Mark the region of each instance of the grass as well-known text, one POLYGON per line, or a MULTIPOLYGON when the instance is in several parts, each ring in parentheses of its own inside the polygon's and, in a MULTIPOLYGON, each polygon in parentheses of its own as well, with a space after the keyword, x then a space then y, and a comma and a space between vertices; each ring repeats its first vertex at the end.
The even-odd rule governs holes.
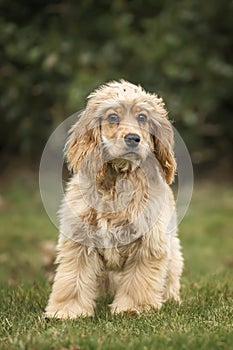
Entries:
POLYGON ((45 321, 42 316, 48 297, 50 289, 43 266, 44 258, 41 248, 43 242, 49 240, 56 241, 57 231, 48 218, 42 206, 36 182, 30 175, 23 174, 14 181, 4 182, 0 194, 0 273, 1 281, 0 304, 1 319, 0 336, 0 349, 5 350, 37 349, 43 350, 132 349, 157 349, 191 349, 231 349, 233 341, 233 253, 232 217, 233 199, 233 188, 225 185, 196 184, 190 209, 180 226, 180 234, 185 260, 185 269, 182 279, 182 296, 183 302, 180 307, 172 303, 168 303, 158 312, 145 313, 138 317, 123 316, 111 317, 107 306, 110 300, 99 300, 94 318, 83 318, 73 321, 45 321))

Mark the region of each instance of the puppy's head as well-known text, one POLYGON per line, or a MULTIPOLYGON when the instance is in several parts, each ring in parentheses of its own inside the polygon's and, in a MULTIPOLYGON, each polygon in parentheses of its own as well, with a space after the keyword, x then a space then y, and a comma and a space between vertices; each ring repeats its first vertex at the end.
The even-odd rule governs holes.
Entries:
POLYGON ((73 126, 65 149, 69 168, 75 172, 79 169, 81 163, 87 160, 90 165, 96 162, 98 163, 111 162, 116 167, 118 166, 122 170, 131 168, 126 166, 132 164, 137 166, 149 156, 153 152, 160 164, 167 183, 172 183, 176 166, 173 151, 173 133, 171 125, 167 118, 167 114, 162 99, 153 94, 148 93, 140 87, 123 80, 119 82, 111 82, 102 86, 89 95, 86 108, 77 123, 73 126), (88 157, 91 151, 93 156, 88 157))

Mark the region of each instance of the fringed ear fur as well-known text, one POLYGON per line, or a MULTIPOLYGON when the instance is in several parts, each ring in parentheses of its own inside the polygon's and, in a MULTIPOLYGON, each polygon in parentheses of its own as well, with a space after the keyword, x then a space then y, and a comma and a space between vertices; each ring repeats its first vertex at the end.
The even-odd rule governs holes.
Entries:
POLYGON ((88 159, 90 163, 96 161, 100 163, 102 161, 99 159, 95 159, 98 153, 98 158, 102 157, 99 151, 101 144, 100 127, 97 121, 91 121, 88 126, 88 117, 84 111, 79 120, 74 124, 70 130, 68 139, 65 146, 64 150, 69 170, 75 173, 82 167, 83 167, 88 159), (98 149, 98 152, 95 151, 98 149), (93 152, 93 154, 90 153, 93 152))
POLYGON ((156 123, 152 121, 152 133, 153 151, 162 168, 163 174, 166 180, 169 185, 173 182, 176 169, 176 162, 174 156, 173 148, 174 142, 174 137, 172 128, 171 124, 167 118, 164 116, 156 119, 156 123))

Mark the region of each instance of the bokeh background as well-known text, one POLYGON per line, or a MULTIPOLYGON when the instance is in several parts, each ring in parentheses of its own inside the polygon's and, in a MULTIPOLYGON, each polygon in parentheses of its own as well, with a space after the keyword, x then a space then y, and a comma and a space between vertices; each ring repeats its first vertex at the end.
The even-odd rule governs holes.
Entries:
POLYGON ((229 0, 218 1, 186 0, 175 1, 171 0, 136 0, 132 1, 120 0, 109 1, 79 0, 56 1, 40 0, 30 1, 0 0, 0 121, 0 148, 1 170, 15 159, 19 159, 30 164, 38 162, 46 141, 53 129, 63 120, 73 113, 84 107, 86 96, 100 84, 110 80, 123 78, 136 84, 140 84, 146 89, 163 97, 169 111, 169 116, 184 139, 190 152, 197 175, 208 171, 208 176, 219 175, 229 179, 232 161, 233 119, 233 72, 232 59, 233 37, 233 3, 229 0))

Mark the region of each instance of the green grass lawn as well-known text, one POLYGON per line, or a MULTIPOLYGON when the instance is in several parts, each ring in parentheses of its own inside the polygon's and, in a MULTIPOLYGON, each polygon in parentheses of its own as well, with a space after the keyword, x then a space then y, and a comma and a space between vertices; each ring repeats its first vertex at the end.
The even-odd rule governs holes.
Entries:
POLYGON ((178 349, 232 349, 233 339, 233 194, 233 188, 226 185, 196 184, 190 209, 180 226, 180 233, 185 261, 185 269, 182 279, 182 303, 180 307, 172 303, 166 304, 161 310, 143 314, 139 317, 122 316, 112 317, 107 306, 110 300, 99 300, 95 318, 82 318, 75 321, 45 321, 42 316, 48 297, 50 288, 44 267, 44 254, 41 247, 44 241, 51 240, 56 241, 57 231, 48 218, 42 206, 36 182, 30 175, 19 175, 15 182, 4 180, 0 194, 0 275, 1 281, 0 304, 1 319, 0 334, 0 350, 23 349, 75 350, 82 349, 125 349, 178 349))

